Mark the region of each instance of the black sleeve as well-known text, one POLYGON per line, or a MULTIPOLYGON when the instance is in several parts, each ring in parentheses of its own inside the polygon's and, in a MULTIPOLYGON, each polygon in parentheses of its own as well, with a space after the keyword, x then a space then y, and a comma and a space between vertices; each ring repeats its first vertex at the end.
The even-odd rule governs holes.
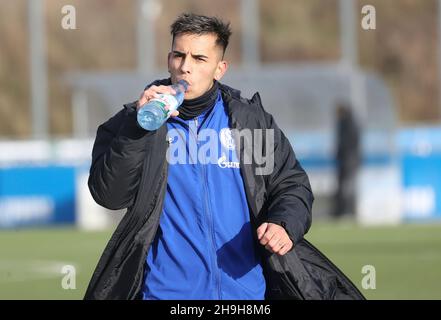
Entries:
POLYGON ((126 107, 105 123, 99 126, 92 152, 92 162, 88 184, 91 193, 95 201, 102 206, 112 210, 116 210, 126 208, 130 206, 135 197, 139 184, 143 162, 146 154, 146 144, 149 138, 153 135, 153 131, 147 131, 138 126, 136 118, 135 102, 124 106, 126 107))
POLYGON ((268 222, 276 223, 284 227, 294 244, 298 243, 308 231, 311 225, 312 217, 311 213, 312 205, 314 199, 308 177, 297 159, 290 143, 282 131, 275 122, 273 116, 264 111, 267 128, 274 130, 274 169, 271 174, 267 176, 268 222))

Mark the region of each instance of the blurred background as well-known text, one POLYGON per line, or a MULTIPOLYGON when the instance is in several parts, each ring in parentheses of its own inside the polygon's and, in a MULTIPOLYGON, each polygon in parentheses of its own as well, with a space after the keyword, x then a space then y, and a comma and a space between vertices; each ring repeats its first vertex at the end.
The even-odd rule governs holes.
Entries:
POLYGON ((155 79, 167 77, 166 59, 171 43, 169 26, 180 13, 189 12, 218 16, 231 22, 233 33, 226 55, 231 67, 222 82, 239 89, 247 98, 259 90, 266 110, 272 114, 292 144, 299 160, 309 175, 316 199, 313 210, 313 226, 306 237, 332 259, 352 280, 369 299, 441 299, 441 0, 369 0, 235 0, 213 1, 191 0, 0 0, 0 299, 81 299, 96 263, 116 224, 125 212, 111 212, 95 204, 88 191, 87 181, 96 127, 122 108, 123 104, 137 99, 145 86, 155 79), (75 266, 75 288, 63 289, 64 265, 75 266), (373 265, 375 288, 363 288, 363 266, 373 265))

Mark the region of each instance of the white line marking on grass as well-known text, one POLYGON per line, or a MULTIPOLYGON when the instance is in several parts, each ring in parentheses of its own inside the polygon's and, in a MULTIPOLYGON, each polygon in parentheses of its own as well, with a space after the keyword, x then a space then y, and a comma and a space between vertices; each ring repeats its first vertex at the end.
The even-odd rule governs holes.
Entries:
POLYGON ((78 272, 78 266, 72 262, 49 260, 9 260, 0 262, 0 283, 13 282, 20 282, 30 280, 35 280, 57 278, 63 276, 62 271, 63 266, 68 265, 73 265, 78 272))

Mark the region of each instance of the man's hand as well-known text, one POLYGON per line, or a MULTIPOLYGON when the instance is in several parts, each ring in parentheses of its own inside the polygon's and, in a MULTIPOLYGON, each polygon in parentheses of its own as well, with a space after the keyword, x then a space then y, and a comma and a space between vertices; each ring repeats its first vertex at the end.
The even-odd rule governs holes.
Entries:
MULTIPOLYGON (((158 86, 152 85, 146 90, 142 93, 137 103, 137 111, 146 103, 155 98, 159 97, 160 94, 176 94, 176 93, 171 86, 162 86, 164 85, 158 86)), ((175 117, 179 115, 179 111, 176 110, 171 113, 171 117, 175 117)), ((168 107, 165 107, 166 110, 168 110, 168 107)))
POLYGON ((284 228, 276 224, 272 223, 263 223, 258 227, 257 232, 257 236, 260 244, 264 245, 266 249, 273 253, 275 253, 282 256, 288 252, 293 246, 293 242, 292 242, 284 228))

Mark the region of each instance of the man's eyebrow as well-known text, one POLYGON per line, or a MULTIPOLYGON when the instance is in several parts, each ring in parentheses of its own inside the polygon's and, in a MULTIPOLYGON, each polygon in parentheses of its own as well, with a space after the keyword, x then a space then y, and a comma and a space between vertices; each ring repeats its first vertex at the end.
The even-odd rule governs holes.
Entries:
MULTIPOLYGON (((200 54, 193 55, 192 53, 192 57, 195 58, 203 58, 208 59, 208 57, 204 55, 200 54)), ((184 56, 187 55, 183 52, 181 52, 177 50, 173 50, 173 53, 181 56, 184 56)))
POLYGON ((200 55, 192 55, 192 57, 197 58, 203 58, 208 59, 208 57, 204 55, 198 54, 200 55))

